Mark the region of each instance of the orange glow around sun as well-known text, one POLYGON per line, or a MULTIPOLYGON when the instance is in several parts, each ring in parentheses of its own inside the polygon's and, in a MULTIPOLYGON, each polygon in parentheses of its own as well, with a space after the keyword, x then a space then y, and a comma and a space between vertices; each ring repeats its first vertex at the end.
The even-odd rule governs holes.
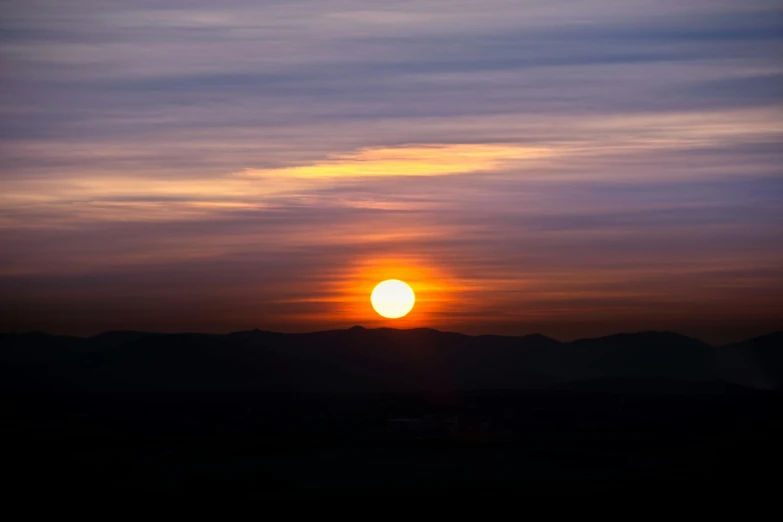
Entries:
POLYGON ((355 258, 354 262, 331 269, 327 277, 316 286, 305 284, 300 288, 300 295, 276 301, 275 309, 283 325, 296 325, 308 320, 317 329, 347 328, 356 325, 372 328, 388 327, 401 329, 422 328, 452 328, 451 315, 461 310, 467 294, 473 291, 472 285, 454 277, 442 261, 429 257, 412 255, 392 257, 367 255, 355 258), (409 286, 414 295, 415 305, 406 315, 395 318, 385 317, 373 308, 371 295, 378 284, 388 280, 400 280, 409 286))
POLYGON ((416 257, 404 258, 391 258, 376 257, 362 259, 341 274, 338 292, 343 295, 338 312, 343 320, 353 324, 359 324, 369 327, 391 326, 397 328, 416 328, 437 324, 437 319, 444 314, 455 299, 456 286, 450 277, 429 260, 416 257), (415 307, 405 315, 395 318, 387 318, 374 309, 370 298, 377 285, 388 280, 400 280, 409 286, 415 296, 415 307))

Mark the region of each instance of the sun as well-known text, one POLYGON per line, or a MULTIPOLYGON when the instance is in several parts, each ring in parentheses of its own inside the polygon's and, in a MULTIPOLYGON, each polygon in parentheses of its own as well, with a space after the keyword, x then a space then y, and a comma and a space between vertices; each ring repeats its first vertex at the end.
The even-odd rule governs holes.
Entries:
POLYGON ((415 301, 415 296, 413 291, 409 285, 402 281, 393 279, 383 281, 376 286, 371 295, 371 304, 378 314, 386 318, 393 319, 399 318, 408 314, 413 308, 415 301))

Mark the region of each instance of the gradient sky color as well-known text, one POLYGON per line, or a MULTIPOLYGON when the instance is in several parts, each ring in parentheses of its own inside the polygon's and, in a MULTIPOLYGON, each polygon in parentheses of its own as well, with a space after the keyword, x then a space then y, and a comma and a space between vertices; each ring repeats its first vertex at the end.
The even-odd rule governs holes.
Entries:
POLYGON ((674 330, 718 343, 783 329, 783 7, 778 0, 480 0, 354 1, 350 0, 220 1, 9 0, 0 5, 0 331, 42 330, 83 335, 111 329, 223 332, 251 328, 304 331, 352 326, 430 327, 472 333, 522 334, 538 332, 564 339, 636 330, 674 330), (402 320, 383 320, 371 309, 369 293, 383 279, 405 279, 417 294, 417 308, 402 320))

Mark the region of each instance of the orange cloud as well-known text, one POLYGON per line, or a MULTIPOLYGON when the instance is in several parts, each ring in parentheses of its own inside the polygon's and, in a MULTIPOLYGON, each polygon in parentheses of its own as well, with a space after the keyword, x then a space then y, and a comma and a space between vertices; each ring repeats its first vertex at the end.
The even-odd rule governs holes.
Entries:
POLYGON ((308 178, 363 177, 390 176, 426 176, 458 174, 496 169, 514 161, 544 157, 550 155, 549 149, 502 144, 429 144, 398 147, 368 148, 347 154, 332 154, 324 161, 311 165, 263 171, 249 170, 248 174, 264 174, 273 173, 282 177, 308 178))

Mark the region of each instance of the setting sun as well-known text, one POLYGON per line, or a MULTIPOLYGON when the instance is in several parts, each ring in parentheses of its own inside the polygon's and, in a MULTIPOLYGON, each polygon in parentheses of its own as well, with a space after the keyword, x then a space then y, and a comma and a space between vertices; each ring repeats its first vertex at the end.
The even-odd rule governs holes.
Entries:
POLYGON ((408 314, 414 306, 415 300, 415 296, 413 290, 405 282, 398 280, 387 280, 378 284, 374 289, 371 295, 371 303, 376 312, 382 316, 390 319, 394 319, 402 317, 408 314))

